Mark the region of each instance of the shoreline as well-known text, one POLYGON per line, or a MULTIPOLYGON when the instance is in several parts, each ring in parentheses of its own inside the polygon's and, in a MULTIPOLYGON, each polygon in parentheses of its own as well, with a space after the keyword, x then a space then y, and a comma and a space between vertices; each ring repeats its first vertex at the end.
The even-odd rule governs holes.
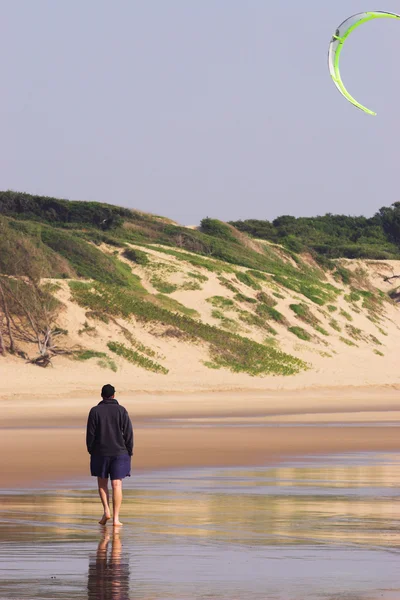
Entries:
MULTIPOLYGON (((298 390, 262 390, 246 392, 210 392, 159 394, 122 393, 116 397, 128 410, 132 420, 135 434, 135 452, 132 463, 132 474, 174 468, 263 466, 290 458, 295 460, 303 456, 358 451, 400 451, 400 390, 395 386, 383 386, 310 388, 298 390)), ((59 482, 76 477, 89 477, 89 459, 85 443, 87 413, 100 399, 97 393, 77 397, 73 394, 49 397, 16 397, 0 400, 0 454, 5 457, 0 466, 0 489, 35 486, 49 482, 59 482)))
MULTIPOLYGON (((295 461, 308 456, 325 455, 352 452, 400 452, 400 438, 397 427, 386 427, 370 423, 363 426, 349 424, 344 428, 339 424, 328 427, 316 425, 311 428, 300 424, 296 427, 284 425, 257 428, 245 426, 216 427, 144 427, 135 427, 135 450, 132 462, 132 474, 172 469, 183 469, 203 467, 254 467, 280 463, 289 459, 295 461)), ((0 468, 0 489, 39 487, 48 483, 61 485, 67 479, 90 477, 89 460, 85 445, 85 433, 81 428, 51 429, 2 429, 0 437, 0 451, 3 456, 12 457, 11 461, 4 460, 0 468)))

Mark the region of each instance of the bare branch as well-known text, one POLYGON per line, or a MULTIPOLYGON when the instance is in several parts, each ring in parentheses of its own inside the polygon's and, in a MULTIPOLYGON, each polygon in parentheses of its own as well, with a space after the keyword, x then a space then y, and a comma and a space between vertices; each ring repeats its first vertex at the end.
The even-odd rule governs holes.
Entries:
POLYGON ((394 274, 390 276, 383 276, 383 281, 388 282, 389 282, 390 284, 391 280, 395 279, 400 278, 400 275, 394 275, 394 274))

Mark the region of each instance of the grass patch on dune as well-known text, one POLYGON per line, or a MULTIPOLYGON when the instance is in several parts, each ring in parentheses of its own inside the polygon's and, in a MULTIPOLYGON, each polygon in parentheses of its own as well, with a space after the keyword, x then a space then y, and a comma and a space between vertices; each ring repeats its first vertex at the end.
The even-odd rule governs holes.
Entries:
POLYGON ((336 319, 331 319, 329 323, 330 326, 335 330, 339 332, 343 331, 336 319))
POLYGON ((277 305, 277 301, 268 294, 264 292, 259 292, 256 297, 259 302, 270 307, 274 307, 277 305))
POLYGON ((306 273, 299 271, 289 275, 278 273, 274 275, 274 280, 282 286, 301 294, 310 300, 314 303, 322 306, 328 302, 334 301, 340 292, 339 289, 328 283, 323 282, 311 273, 306 273))
POLYGON ((230 281, 226 278, 222 276, 219 276, 218 279, 221 284, 222 285, 227 289, 232 292, 236 294, 240 293, 237 287, 234 286, 231 281, 230 281))
POLYGON ((218 308, 229 309, 233 310, 235 306, 235 303, 230 299, 226 298, 222 296, 212 296, 214 297, 207 298, 206 301, 210 303, 213 306, 218 308))
POLYGON ((114 372, 117 372, 117 366, 116 364, 110 357, 106 356, 105 358, 98 360, 97 364, 102 368, 108 368, 114 372))
POLYGON ((321 327, 319 319, 314 315, 306 304, 302 303, 298 304, 291 304, 290 307, 292 311, 296 314, 297 318, 313 327, 317 331, 323 335, 327 336, 330 334, 326 330, 321 327))
POLYGON ((166 296, 162 294, 158 294, 154 297, 157 299, 159 305, 168 310, 172 312, 176 312, 195 318, 199 318, 199 313, 194 309, 189 308, 182 304, 178 301, 173 298, 166 296))
POLYGON ((342 309, 340 311, 340 315, 344 317, 347 321, 353 321, 353 317, 346 311, 342 309))
POLYGON ((341 336, 339 339, 344 343, 349 346, 356 347, 358 347, 357 344, 356 344, 350 340, 341 336))
POLYGON ((256 311, 257 315, 268 320, 272 320, 284 326, 288 326, 288 322, 284 315, 274 308, 263 303, 260 303, 257 307, 256 311))
POLYGON ((138 264, 144 266, 148 265, 150 261, 147 253, 141 250, 130 248, 128 248, 123 251, 122 255, 133 263, 138 264))
POLYGON ((183 291, 198 291, 202 289, 202 287, 198 281, 192 281, 188 280, 179 286, 179 289, 183 291))
POLYGON ((213 363, 235 372, 245 372, 253 376, 262 375, 292 375, 309 368, 305 362, 295 357, 238 335, 195 320, 185 315, 174 313, 148 301, 143 297, 130 290, 106 286, 96 283, 76 282, 70 286, 73 298, 78 304, 94 311, 102 311, 106 313, 127 318, 133 316, 139 321, 144 323, 155 322, 174 327, 196 339, 208 344, 211 358, 213 363))
POLYGON ((222 311, 218 309, 214 309, 211 314, 213 318, 218 319, 220 322, 220 326, 229 331, 234 333, 239 331, 240 327, 238 323, 233 319, 226 317, 226 316, 222 311))
POLYGON ((100 352, 87 349, 88 350, 83 350, 76 353, 74 355, 75 360, 82 361, 89 360, 95 358, 99 359, 96 364, 102 368, 110 368, 113 372, 117 372, 117 367, 114 361, 104 352, 100 352))
POLYGON ((125 287, 130 287, 139 291, 144 290, 142 285, 138 276, 134 275, 128 265, 124 263, 114 256, 109 255, 102 252, 96 247, 76 235, 47 227, 44 227, 41 232, 41 239, 44 244, 66 259, 80 277, 96 280, 105 284, 110 284, 125 287))
POLYGON ((235 293, 235 300, 239 301, 237 302, 252 304, 257 304, 257 300, 255 298, 247 296, 241 293, 237 293, 236 295, 235 293))
POLYGON ((200 268, 203 268, 211 272, 218 273, 234 273, 234 269, 230 265, 218 260, 209 260, 198 254, 190 254, 186 252, 182 252, 168 248, 159 246, 154 247, 149 245, 149 247, 159 252, 173 256, 180 261, 189 263, 193 266, 200 268))
POLYGON ((305 341, 310 341, 311 339, 311 335, 306 331, 302 328, 297 326, 293 326, 288 328, 288 330, 299 338, 305 341))
POLYGON ((268 281, 268 278, 266 274, 260 271, 252 270, 247 271, 248 275, 254 278, 264 281, 268 281))
POLYGON ((150 282, 157 291, 164 294, 167 294, 175 292, 177 290, 178 286, 174 284, 172 284, 166 281, 159 276, 155 275, 151 278, 150 282))
POLYGON ((236 275, 237 280, 242 283, 251 288, 256 290, 260 290, 262 289, 260 284, 250 275, 249 276, 249 272, 237 272, 236 275))
POLYGON ((109 342, 108 347, 112 352, 125 359, 129 362, 150 371, 156 372, 157 373, 168 374, 169 370, 152 360, 147 357, 140 354, 136 351, 128 348, 123 344, 118 342, 109 342))
POLYGON ((94 358, 103 358, 107 356, 107 354, 103 352, 101 352, 90 350, 83 350, 74 354, 74 356, 75 360, 84 361, 94 358))
POLYGON ((189 272, 188 271, 187 276, 198 280, 199 281, 203 283, 207 282, 209 278, 206 276, 200 273, 196 272, 189 272))
POLYGON ((374 349, 373 352, 377 355, 383 357, 384 357, 384 353, 383 353, 380 351, 376 349, 374 349))

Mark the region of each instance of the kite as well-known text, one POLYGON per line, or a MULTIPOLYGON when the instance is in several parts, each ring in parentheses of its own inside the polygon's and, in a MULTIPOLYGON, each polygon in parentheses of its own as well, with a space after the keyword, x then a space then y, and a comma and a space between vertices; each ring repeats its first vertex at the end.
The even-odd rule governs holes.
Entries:
POLYGON ((400 19, 400 15, 393 13, 381 11, 375 11, 373 12, 365 12, 356 14, 348 18, 337 28, 335 33, 332 38, 329 48, 328 59, 328 63, 331 76, 336 86, 346 99, 359 109, 370 115, 376 115, 376 113, 362 105, 349 94, 344 85, 341 78, 339 66, 340 57, 343 46, 349 35, 358 27, 364 23, 375 19, 384 18, 400 19))

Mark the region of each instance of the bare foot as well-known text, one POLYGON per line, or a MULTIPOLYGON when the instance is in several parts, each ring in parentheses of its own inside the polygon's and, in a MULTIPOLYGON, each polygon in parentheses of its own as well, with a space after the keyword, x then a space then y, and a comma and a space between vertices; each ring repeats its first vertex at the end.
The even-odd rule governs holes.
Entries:
POLYGON ((106 525, 107 521, 111 518, 110 514, 104 513, 100 521, 99 522, 100 525, 106 525))
POLYGON ((123 524, 118 520, 114 520, 113 522, 113 526, 116 527, 122 526, 123 524))

